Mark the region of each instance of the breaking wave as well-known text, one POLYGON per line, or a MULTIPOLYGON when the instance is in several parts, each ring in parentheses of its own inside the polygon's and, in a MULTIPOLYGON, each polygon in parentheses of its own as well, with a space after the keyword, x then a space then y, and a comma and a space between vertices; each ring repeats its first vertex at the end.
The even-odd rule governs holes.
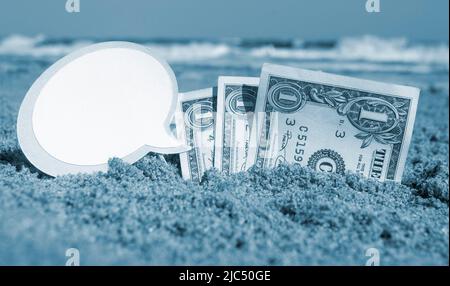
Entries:
MULTIPOLYGON (((119 39, 137 42, 145 45, 172 63, 198 63, 216 65, 220 64, 257 65, 266 61, 278 62, 289 61, 308 65, 329 66, 333 69, 341 69, 362 70, 384 70, 418 72, 427 72, 431 70, 448 71, 449 67, 449 48, 448 43, 415 43, 403 38, 394 38, 388 39, 371 36, 362 36, 364 37, 346 38, 335 41, 270 40, 258 39, 228 39, 220 40, 186 39, 119 39)), ((27 56, 41 58, 59 58, 75 50, 93 43, 111 39, 60 39, 48 38, 42 35, 31 37, 19 35, 11 35, 0 40, 0 56, 27 56)))

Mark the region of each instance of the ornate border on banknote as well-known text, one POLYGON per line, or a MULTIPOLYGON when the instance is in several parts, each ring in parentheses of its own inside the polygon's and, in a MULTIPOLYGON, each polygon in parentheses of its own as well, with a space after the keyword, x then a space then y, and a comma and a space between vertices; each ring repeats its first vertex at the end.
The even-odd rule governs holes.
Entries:
MULTIPOLYGON (((393 144, 393 149, 388 168, 387 179, 394 179, 405 133, 405 128, 407 124, 408 120, 409 111, 411 107, 411 99, 394 96, 389 96, 363 91, 345 88, 343 87, 305 82, 269 75, 269 84, 266 91, 269 95, 264 102, 264 111, 268 113, 273 112, 289 112, 278 107, 274 103, 270 95, 271 91, 278 86, 284 85, 293 89, 300 94, 300 101, 305 100, 293 112, 298 111, 305 103, 309 101, 324 105, 335 109, 339 115, 346 116, 353 126, 362 131, 354 136, 362 141, 361 148, 367 147, 374 141, 384 144, 393 144), (371 122, 360 117, 360 113, 351 107, 361 107, 368 105, 388 114, 388 121, 377 126, 373 126, 371 122)), ((266 132, 262 132, 262 136, 266 136, 270 129, 270 118, 267 114, 264 127, 266 132)), ((264 158, 258 154, 257 166, 262 166, 264 158)), ((258 145, 258 153, 260 149, 258 145)))
MULTIPOLYGON (((276 120, 278 114, 298 113, 308 103, 332 109, 339 116, 343 116, 358 131, 352 136, 361 142, 360 148, 364 149, 374 143, 391 146, 389 157, 382 180, 386 179, 400 181, 404 167, 411 137, 420 90, 413 87, 382 83, 378 82, 289 67, 269 64, 265 64, 262 71, 261 76, 256 111, 259 115, 255 121, 259 126, 252 131, 252 144, 254 152, 249 157, 248 168, 253 163, 261 167, 273 165, 273 158, 265 158, 267 152, 271 147, 271 132, 272 116, 276 120)), ((373 157, 372 164, 376 165, 379 158, 373 157)), ((380 158, 386 155, 376 153, 380 158)), ((373 168, 373 178, 377 177, 373 168)))
MULTIPOLYGON (((192 181, 193 180, 200 180, 199 169, 199 163, 197 159, 197 151, 195 147, 187 152, 189 168, 192 181)), ((182 103, 182 110, 183 114, 187 114, 190 109, 196 104, 209 103, 210 100, 206 99, 198 99, 194 100, 187 101, 182 103)), ((194 128, 196 128, 194 124, 191 125, 187 124, 185 125, 186 135, 186 144, 189 146, 194 146, 194 128)))
MULTIPOLYGON (((184 138, 186 145, 187 145, 193 148, 184 153, 180 153, 180 161, 183 178, 198 181, 200 181, 203 174, 206 168, 200 160, 202 148, 207 146, 197 146, 198 142, 195 142, 195 132, 202 132, 203 129, 215 128, 214 116, 216 112, 216 88, 209 88, 207 89, 199 90, 181 94, 179 106, 179 111, 176 118, 177 126, 177 131, 179 137, 184 138), (214 118, 211 120, 196 119, 196 115, 202 114, 203 113, 211 112, 214 118)), ((213 151, 214 140, 212 140, 211 146, 213 151)), ((215 156, 212 153, 211 162, 215 156)))
MULTIPOLYGON (((223 127, 224 133, 230 133, 231 128, 234 128, 233 124, 234 124, 233 116, 246 116, 246 112, 252 112, 255 110, 242 110, 240 111, 233 107, 233 99, 240 97, 252 97, 252 101, 256 101, 258 86, 242 85, 226 85, 224 98, 225 104, 225 111, 223 123, 223 127)), ((232 146, 231 137, 227 136, 223 137, 222 156, 222 169, 224 173, 229 174, 230 168, 230 164, 234 158, 232 158, 233 152, 229 149, 233 147, 232 146)))
POLYGON ((245 170, 250 143, 250 135, 254 111, 257 99, 257 94, 259 78, 253 77, 220 76, 218 80, 217 105, 215 143, 215 150, 214 167, 226 174, 231 174, 245 170))

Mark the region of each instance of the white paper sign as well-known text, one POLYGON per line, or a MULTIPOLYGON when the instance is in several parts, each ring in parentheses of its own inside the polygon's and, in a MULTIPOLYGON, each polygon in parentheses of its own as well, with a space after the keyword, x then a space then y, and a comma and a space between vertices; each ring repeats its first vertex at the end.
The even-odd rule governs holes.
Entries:
POLYGON ((167 63, 154 55, 146 47, 126 42, 107 42, 90 46, 77 51, 58 61, 42 74, 34 83, 23 100, 18 116, 17 129, 19 143, 28 160, 40 170, 52 176, 67 174, 106 171, 108 159, 118 157, 129 163, 133 163, 151 151, 159 153, 177 153, 186 151, 188 147, 171 132, 169 126, 176 110, 178 91, 176 80, 173 72, 167 63))

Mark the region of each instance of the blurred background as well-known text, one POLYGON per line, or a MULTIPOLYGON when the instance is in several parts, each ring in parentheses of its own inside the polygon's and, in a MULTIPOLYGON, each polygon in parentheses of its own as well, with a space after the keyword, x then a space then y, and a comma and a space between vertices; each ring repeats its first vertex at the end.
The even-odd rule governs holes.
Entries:
POLYGON ((258 76, 262 63, 270 62, 388 81, 428 87, 431 80, 434 87, 441 88, 448 86, 449 53, 448 44, 448 0, 400 0, 392 1, 380 0, 380 13, 367 13, 365 0, 330 1, 326 0, 237 1, 199 0, 188 1, 178 0, 133 0, 129 1, 111 0, 80 0, 80 13, 67 13, 65 0, 41 0, 37 1, 15 0, 0 3, 0 73, 27 73, 32 77, 22 84, 27 88, 34 77, 55 60, 76 49, 95 42, 111 40, 128 40, 146 45, 167 59, 175 70, 181 92, 214 85, 218 75, 247 75, 258 76))

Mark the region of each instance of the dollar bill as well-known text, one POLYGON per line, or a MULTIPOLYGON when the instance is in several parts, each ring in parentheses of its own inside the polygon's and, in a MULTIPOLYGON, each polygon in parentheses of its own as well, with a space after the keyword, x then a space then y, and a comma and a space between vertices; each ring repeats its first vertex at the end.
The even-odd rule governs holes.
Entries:
POLYGON ((213 167, 214 153, 215 114, 216 108, 216 102, 217 88, 208 88, 204 89, 180 94, 179 99, 178 110, 176 114, 176 123, 178 136, 183 139, 188 146, 193 148, 187 152, 180 153, 180 160, 182 175, 183 179, 200 181, 205 171, 213 167))
POLYGON ((342 173, 349 171, 381 181, 386 180, 401 181, 413 128, 420 90, 416 88, 376 82, 276 65, 265 64, 262 70, 251 137, 251 146, 247 162, 247 169, 254 164, 261 167, 272 167, 284 162, 307 166, 318 171, 342 173))
POLYGON ((247 77, 233 77, 221 76, 218 80, 217 111, 216 120, 215 153, 214 167, 226 174, 230 174, 245 170, 245 166, 249 148, 250 131, 253 118, 253 114, 256 102, 259 78, 247 77))

